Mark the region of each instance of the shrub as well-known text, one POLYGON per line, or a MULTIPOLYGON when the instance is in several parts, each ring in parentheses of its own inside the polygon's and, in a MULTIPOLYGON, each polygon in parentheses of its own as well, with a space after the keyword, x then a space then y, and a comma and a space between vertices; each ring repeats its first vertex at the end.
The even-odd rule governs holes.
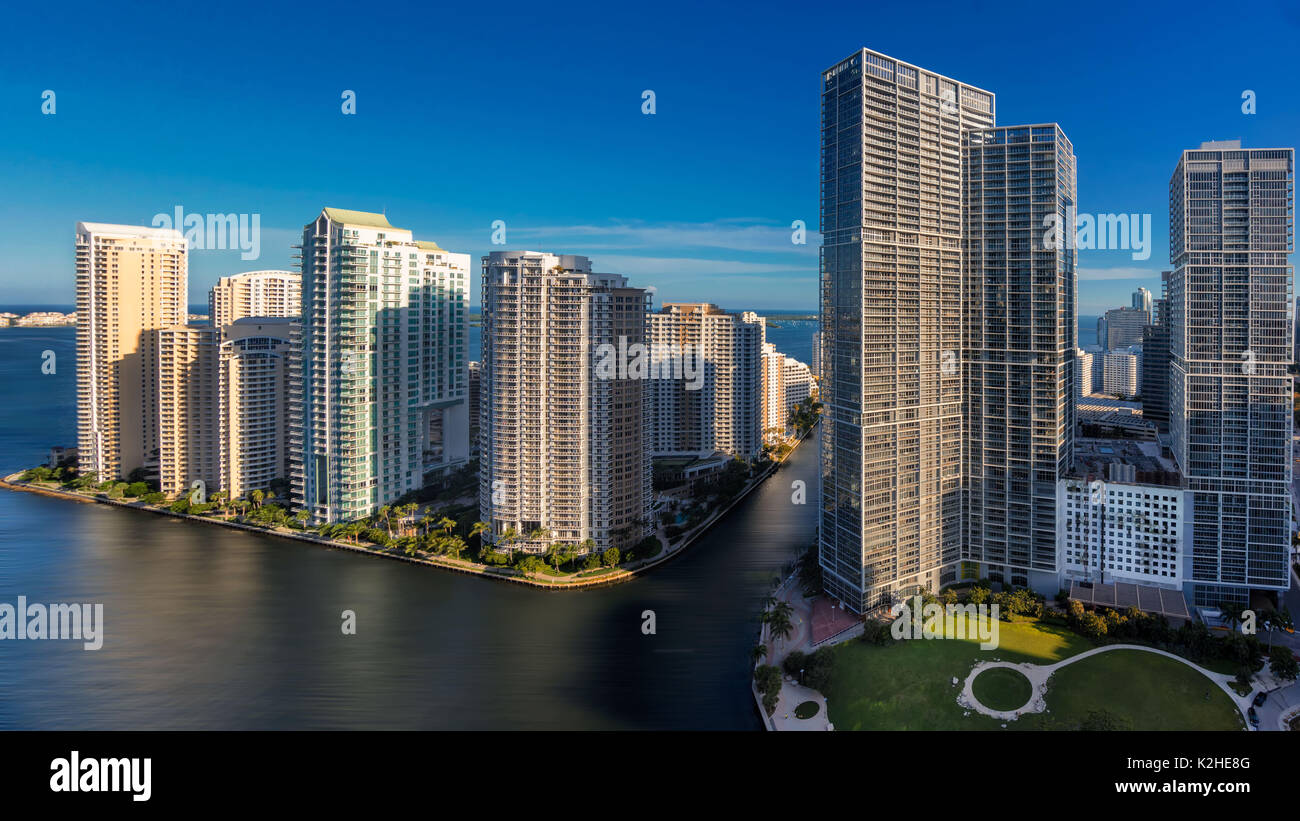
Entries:
POLYGON ((638 542, 634 549, 634 554, 637 559, 647 559, 652 558, 658 555, 662 552, 662 545, 657 536, 650 535, 638 542))
POLYGON ((754 678, 759 692, 762 698, 763 707, 768 716, 773 714, 778 700, 782 684, 781 673, 774 665, 761 665, 755 669, 754 678))

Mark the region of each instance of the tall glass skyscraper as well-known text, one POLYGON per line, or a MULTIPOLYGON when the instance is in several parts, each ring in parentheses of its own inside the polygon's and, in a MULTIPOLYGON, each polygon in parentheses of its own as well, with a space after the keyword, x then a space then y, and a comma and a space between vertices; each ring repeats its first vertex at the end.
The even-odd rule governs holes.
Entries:
POLYGON ((1291 448, 1292 433, 1291 320, 1292 269, 1287 257, 1294 249, 1294 149, 1242 149, 1239 141, 1210 142, 1183 152, 1170 183, 1170 252, 1173 270, 1169 280, 1170 328, 1170 424, 1174 453, 1193 498, 1192 542, 1183 576, 1196 605, 1246 600, 1251 588, 1287 589, 1289 583, 1291 448))
MULTIPOLYGON (((1057 590, 1056 485, 1072 464, 1075 420, 1074 395, 1077 338, 1076 305, 1076 251, 1071 233, 1076 202, 1076 165, 1072 145, 1057 125, 1047 124, 969 130, 963 136, 962 168, 964 299, 963 361, 965 420, 964 471, 966 536, 962 554, 968 577, 981 577, 1050 592, 1057 590)), ((956 572, 945 567, 942 583, 956 580, 956 572)))
POLYGON ((294 365, 294 443, 302 461, 295 465, 294 492, 315 521, 348 521, 372 514, 377 508, 423 486, 424 474, 456 467, 468 462, 467 362, 466 358, 469 255, 447 252, 431 241, 416 241, 409 230, 392 226, 382 214, 327 208, 304 228, 302 251, 302 317, 300 359, 294 365))
POLYGON ((994 96, 990 93, 863 48, 822 73, 821 226, 823 241, 820 275, 822 400, 827 408, 823 418, 820 559, 826 591, 858 612, 912 590, 937 588, 941 566, 955 564, 961 556, 962 384, 960 356, 962 327, 961 133, 994 125, 994 96))

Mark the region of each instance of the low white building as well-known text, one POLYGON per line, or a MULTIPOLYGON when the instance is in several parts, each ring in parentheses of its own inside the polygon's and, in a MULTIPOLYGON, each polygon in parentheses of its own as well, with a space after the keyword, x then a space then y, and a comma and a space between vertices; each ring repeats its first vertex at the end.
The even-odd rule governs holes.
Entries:
POLYGON ((1057 482, 1057 569, 1063 587, 1074 581, 1105 583, 1117 581, 1176 588, 1181 588, 1190 570, 1190 559, 1185 548, 1190 537, 1191 495, 1179 487, 1117 481, 1109 482, 1070 478, 1057 482))

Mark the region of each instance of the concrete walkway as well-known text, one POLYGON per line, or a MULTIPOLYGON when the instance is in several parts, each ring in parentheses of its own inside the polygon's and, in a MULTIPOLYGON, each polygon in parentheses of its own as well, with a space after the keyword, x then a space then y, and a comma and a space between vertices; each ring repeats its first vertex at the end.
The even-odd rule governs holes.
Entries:
POLYGON ((1235 677, 1213 672, 1173 653, 1140 645, 1116 644, 1092 649, 1050 665, 996 661, 980 662, 975 665, 965 681, 957 701, 961 706, 1003 721, 1012 721, 1025 714, 1045 712, 1046 707, 1045 698, 1048 680, 1059 669, 1091 656, 1116 650, 1135 650, 1152 653, 1174 659, 1196 670, 1220 687, 1237 707, 1248 728, 1247 711, 1250 706, 1251 696, 1240 696, 1228 685, 1235 677), (1013 669, 1023 674, 1031 682, 1032 692, 1026 704, 1015 710, 999 712, 984 705, 973 695, 973 681, 980 672, 997 667, 1003 667, 1013 669))
POLYGON ((774 713, 770 718, 773 729, 780 731, 826 731, 831 730, 825 699, 819 692, 790 681, 784 681, 774 713), (814 701, 818 706, 818 712, 809 719, 798 719, 795 715, 795 709, 798 705, 808 701, 814 701))

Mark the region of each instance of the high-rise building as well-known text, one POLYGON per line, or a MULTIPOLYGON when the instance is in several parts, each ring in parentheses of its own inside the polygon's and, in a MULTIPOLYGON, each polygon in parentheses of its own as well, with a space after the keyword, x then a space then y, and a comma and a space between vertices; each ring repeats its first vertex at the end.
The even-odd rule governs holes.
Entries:
POLYGON ((788 419, 790 413, 800 404, 809 399, 816 398, 817 394, 815 382, 809 365, 787 356, 783 363, 783 375, 785 402, 785 411, 788 419))
POLYGON ((780 439, 784 435, 788 419, 784 411, 787 406, 785 394, 785 355, 777 351, 774 344, 765 342, 763 346, 762 361, 762 426, 766 436, 770 432, 774 440, 780 439))
POLYGON ((1139 287, 1132 295, 1131 308, 1145 312, 1150 316, 1152 312, 1153 305, 1152 294, 1150 290, 1144 287, 1139 287))
POLYGON ((1142 343, 1143 335, 1143 328, 1151 323, 1151 315, 1149 311, 1128 307, 1122 307, 1107 311, 1105 315, 1105 339, 1099 337, 1098 341, 1106 351, 1115 350, 1142 343))
POLYGON ((301 313, 301 274, 289 271, 267 270, 243 273, 220 278, 209 294, 209 315, 212 326, 220 328, 246 317, 295 317, 301 313))
POLYGON ((1074 396, 1076 400, 1091 395, 1094 391, 1093 371, 1094 367, 1094 353, 1080 349, 1076 349, 1075 354, 1076 363, 1075 368, 1075 391, 1074 396))
POLYGON ((763 319, 749 312, 742 316, 705 303, 665 303, 659 312, 648 314, 648 329, 652 370, 648 386, 650 448, 654 455, 707 455, 721 451, 748 461, 760 454, 762 446, 762 357, 763 319))
POLYGON ((790 431, 790 416, 795 407, 809 398, 815 398, 818 394, 815 380, 808 365, 779 352, 772 343, 764 343, 762 359, 762 426, 768 439, 780 442, 790 431))
POLYGON ((1139 357, 1130 351, 1108 351, 1103 356, 1103 383, 1102 392, 1122 398, 1135 397, 1139 391, 1139 357))
POLYGON ((1292 351, 1290 315, 1292 272, 1287 255, 1294 251, 1294 148, 1242 149, 1239 141, 1222 141, 1183 151, 1170 182, 1170 253, 1173 270, 1169 277, 1170 347, 1170 425, 1173 453, 1192 495, 1193 519, 1189 583, 1185 588, 1197 605, 1247 601, 1251 589, 1285 590, 1289 585, 1291 498, 1292 380, 1288 373, 1292 351))
POLYGON ((206 494, 218 490, 220 455, 218 433, 214 411, 218 405, 217 355, 218 329, 205 325, 177 325, 156 331, 158 358, 157 366, 159 483, 162 492, 174 497, 188 492, 195 482, 201 482, 206 494))
POLYGON ((158 467, 158 448, 157 329, 183 324, 187 315, 188 258, 186 241, 180 232, 168 229, 82 222, 77 225, 76 250, 79 470, 97 474, 101 480, 126 477, 139 468, 155 474, 158 467))
POLYGON ((448 252, 432 242, 415 240, 410 230, 394 227, 384 215, 328 208, 304 228, 302 251, 301 361, 297 364, 295 445, 302 453, 294 490, 315 521, 355 520, 423 485, 424 475, 457 467, 468 460, 468 426, 466 366, 469 255, 448 252))
POLYGON ((856 612, 875 607, 916 588, 937 589, 941 567, 961 557, 962 390, 960 364, 962 326, 961 133, 994 125, 993 94, 863 48, 821 73, 821 210, 820 328, 822 335, 822 489, 819 557, 826 591, 856 612))
POLYGON ((233 498, 247 498, 253 490, 269 490, 274 481, 291 479, 291 364, 294 358, 293 341, 299 337, 297 317, 245 317, 219 329, 217 360, 216 422, 214 426, 218 441, 218 485, 233 498))
POLYGON ((1160 432, 1169 432, 1169 376, 1170 348, 1168 290, 1169 272, 1162 272, 1162 297, 1154 302, 1153 323, 1144 329, 1141 359, 1141 389, 1143 417, 1155 424, 1160 432))
MULTIPOLYGON (((964 134, 962 179, 965 319, 963 354, 965 417, 964 475, 966 536, 962 556, 977 576, 1045 591, 1057 589, 1056 485, 1071 465, 1075 423, 1077 324, 1075 316, 1077 252, 1067 236, 1076 202, 1076 163, 1071 142, 1055 124, 972 129, 964 134), (1056 239, 1045 237, 1044 225, 1060 227, 1056 239)), ((944 581, 956 580, 956 568, 945 569, 944 581)))
POLYGON ((481 387, 480 514, 492 527, 483 537, 502 548, 539 552, 552 543, 580 545, 590 539, 596 551, 630 548, 651 532, 651 482, 650 439, 646 430, 648 367, 646 316, 649 305, 646 290, 630 286, 625 276, 593 272, 587 257, 527 251, 497 251, 483 258, 481 387))

